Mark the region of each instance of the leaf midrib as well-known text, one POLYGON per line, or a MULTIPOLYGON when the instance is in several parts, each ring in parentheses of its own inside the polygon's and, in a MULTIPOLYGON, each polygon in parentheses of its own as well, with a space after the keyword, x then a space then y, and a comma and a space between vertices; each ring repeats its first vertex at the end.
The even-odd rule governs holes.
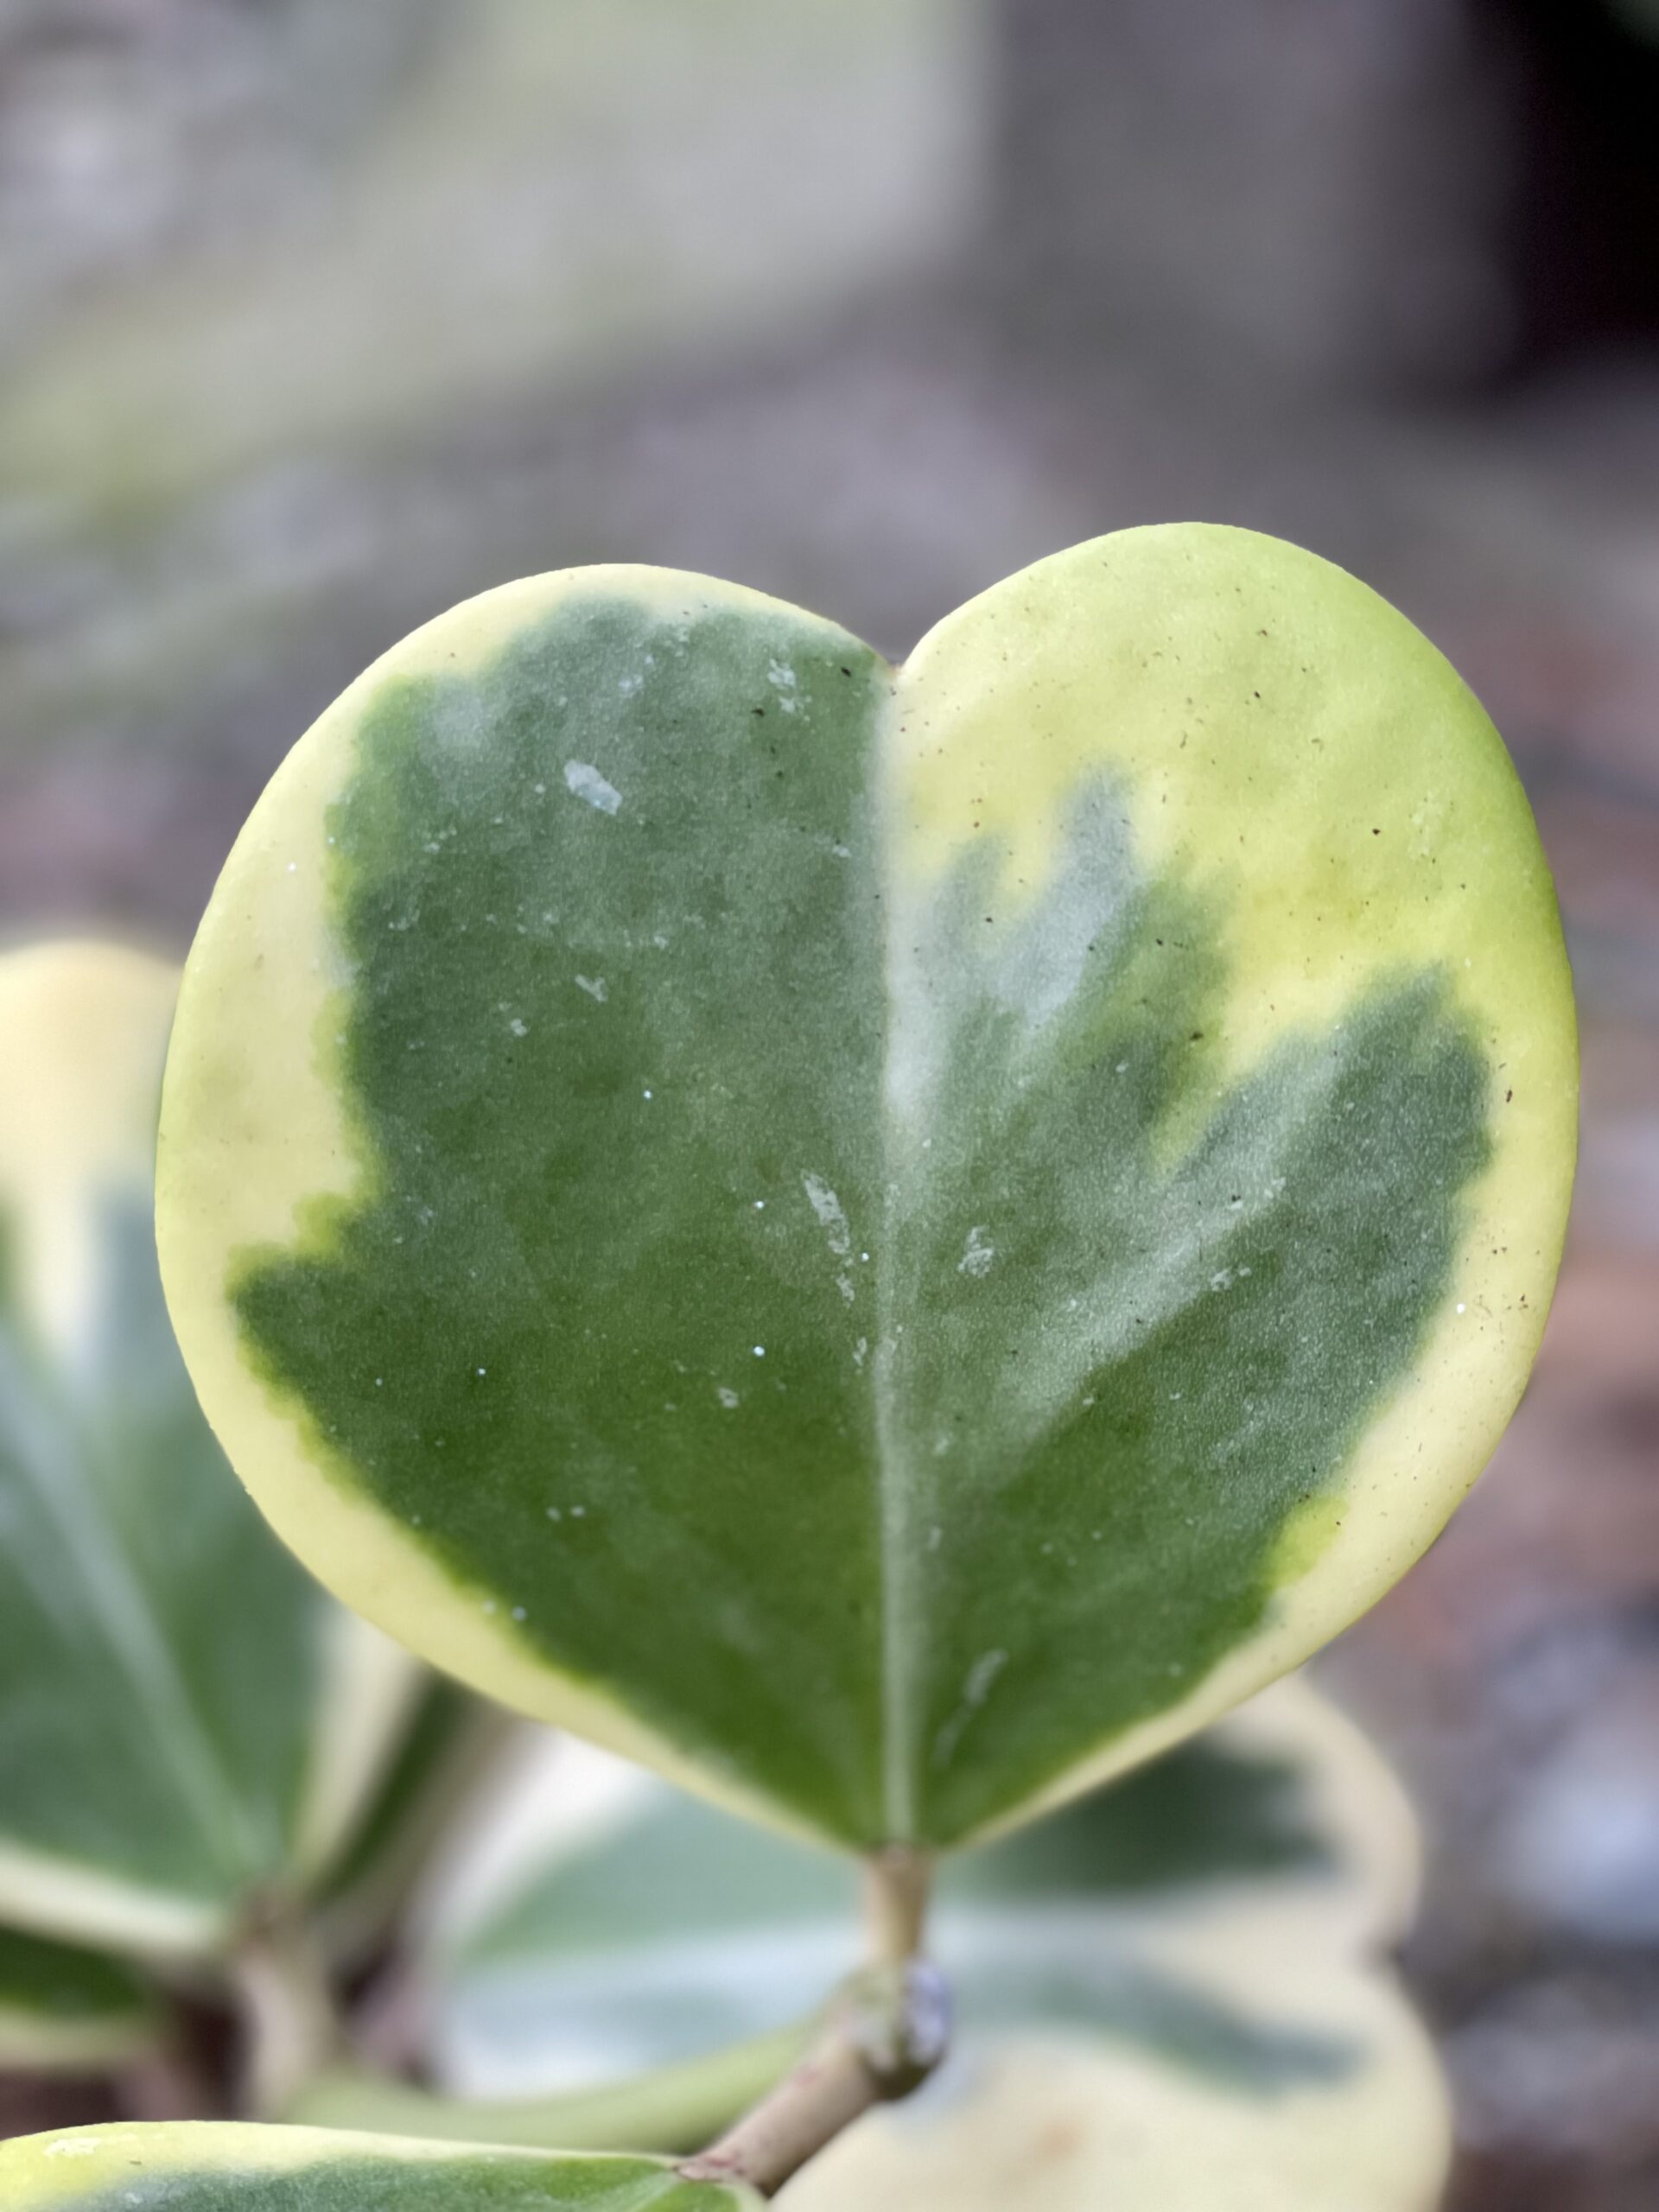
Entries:
POLYGON ((887 1840, 911 1841, 918 1832, 914 1686, 918 1654, 908 1472, 899 1442, 891 1373, 896 1348, 896 1324, 893 1306, 894 1207, 890 1077, 899 1005, 894 936, 899 764, 896 741, 904 667, 879 662, 887 675, 872 733, 874 824, 881 895, 882 1046, 877 1091, 878 1169, 880 1178, 880 1238, 875 1256, 875 1329, 869 1370, 874 1425, 880 1600, 881 1790, 887 1840))

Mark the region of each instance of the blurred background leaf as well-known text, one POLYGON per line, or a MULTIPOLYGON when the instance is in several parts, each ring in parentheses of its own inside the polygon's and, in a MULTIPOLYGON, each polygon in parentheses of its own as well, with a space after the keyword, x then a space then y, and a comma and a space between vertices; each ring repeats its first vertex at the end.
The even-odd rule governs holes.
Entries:
POLYGON ((200 1412, 169 1330, 156 1266, 149 1194, 157 1094, 177 973, 154 957, 108 944, 64 942, 0 957, 0 2061, 41 2069, 125 2060, 153 2038, 158 2012, 124 1969, 70 1945, 90 1944, 221 1991, 242 1952, 286 1916, 313 1916, 335 1964, 360 1964, 384 1938, 456 1789, 499 1731, 493 1717, 328 1600, 274 1540, 232 1475, 200 1412))
POLYGON ((161 2012, 140 1978, 132 1969, 94 1952, 8 1929, 0 1929, 0 2066, 38 2072, 101 2072, 131 2061, 159 2045, 162 2034, 161 2012))
MULTIPOLYGON (((811 2207, 1066 2208, 1108 2201, 1163 2207, 1207 2202, 1224 2187, 1230 2204, 1424 2212, 1440 2199, 1449 2151, 1445 2091, 1431 2050, 1381 1955, 1405 1926, 1417 1889, 1415 1824, 1396 1783, 1363 1738, 1303 1681, 1290 1680, 1147 1771, 944 1866, 931 1943, 957 1993, 957 2049, 912 2108, 869 2119, 791 2185, 791 2200, 811 2207)), ((785 2034, 858 1960, 855 1872, 840 1861, 754 1829, 587 1746, 568 1741, 529 1761, 471 1859, 455 1862, 423 1969, 432 2047, 445 2081, 480 2104, 461 2107, 350 2081, 319 2085, 293 2116, 316 2123, 483 2132, 531 2141, 554 2122, 534 2100, 563 2092, 559 2123, 607 2124, 606 2091, 639 2074, 684 2085, 725 2046, 760 2046, 785 2034)), ((712 2115, 664 2100, 628 2113, 662 2120, 661 2148, 712 2115)))

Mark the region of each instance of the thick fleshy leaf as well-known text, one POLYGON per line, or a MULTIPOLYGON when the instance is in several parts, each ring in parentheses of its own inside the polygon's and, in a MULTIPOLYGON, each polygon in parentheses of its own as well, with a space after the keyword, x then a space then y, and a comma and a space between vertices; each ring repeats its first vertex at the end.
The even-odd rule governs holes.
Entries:
POLYGON ((1553 894, 1519 783, 1480 708, 1412 626, 1340 570, 1249 532, 1185 526, 1127 532, 1041 563, 948 618, 897 672, 834 626, 735 588, 645 569, 579 570, 503 588, 429 625, 366 673, 295 749, 237 843, 190 957, 168 1077, 160 1188, 163 1264, 180 1336, 214 1427, 278 1531, 352 1604, 448 1669, 749 1808, 844 1841, 960 1842, 1146 1758, 1294 1663, 1373 1599, 1429 1541, 1487 1457, 1524 1382, 1554 1276, 1572 1171, 1576 1066, 1569 985, 1553 894))
POLYGON ((0 2198, 11 2212, 385 2212, 394 2204, 400 2212, 733 2212, 760 2203, 750 2191, 682 2181, 662 2162, 631 2157, 576 2155, 444 2144, 314 2130, 230 2124, 184 2123, 84 2128, 0 2142, 0 2198))
MULTIPOLYGON (((958 1994, 958 2046, 939 2082, 911 2107, 866 2123, 793 2185, 787 2201, 829 2207, 997 2208, 1262 2206, 1418 2212, 1435 2201, 1448 2156, 1446 2101, 1432 2053, 1379 1955, 1404 1928, 1416 1890, 1415 1824, 1396 1784, 1363 1737, 1302 1682, 1287 1681, 1163 1760, 1007 1839, 945 1862, 931 1944, 958 1994)), ((859 1935, 845 1865, 736 1821, 591 1751, 547 1771, 566 1838, 461 1895, 466 1910, 433 1958, 436 2051, 451 2087, 478 2097, 510 2094, 514 2130, 533 2127, 536 2093, 588 2094, 624 2076, 701 2060, 716 2042, 764 2034, 807 2012, 855 1959, 859 1935)))
POLYGON ((226 1941, 241 1904, 255 1891, 293 1889, 323 1872, 351 1833, 404 1723, 413 1673, 404 1655, 337 1608, 271 1538, 232 1475, 199 1410, 162 1301, 150 1222, 156 1109, 178 972, 156 960, 111 946, 57 944, 0 959, 0 1922, 139 1952, 203 1953, 226 1941))
POLYGON ((0 1927, 0 2067, 44 2072, 101 2070, 137 2057, 160 2037, 160 2015, 141 1981, 127 1966, 96 1953, 0 1927))

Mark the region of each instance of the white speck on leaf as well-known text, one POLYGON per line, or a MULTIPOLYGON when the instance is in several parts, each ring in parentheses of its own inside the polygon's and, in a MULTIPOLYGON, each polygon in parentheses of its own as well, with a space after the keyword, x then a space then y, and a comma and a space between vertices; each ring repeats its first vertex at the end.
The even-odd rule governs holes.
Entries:
POLYGON ((957 1272, 976 1279, 984 1277, 995 1259, 995 1249, 985 1240, 988 1233, 984 1225, 976 1225, 970 1229, 962 1257, 958 1263, 957 1272))
POLYGON ((985 1652, 974 1662, 964 1681, 960 1705, 935 1737, 932 1762, 937 1767, 947 1764, 954 1754, 962 1736, 976 1712, 984 1706, 997 1676, 1007 1662, 1008 1653, 1000 1649, 985 1652))
POLYGON ((521 1017, 512 1017, 508 1025, 510 1032, 513 1036, 521 1039, 528 1034, 528 1026, 521 1017))
POLYGON ((716 1386, 716 1395, 721 1404, 728 1410, 736 1408, 740 1402, 738 1393, 726 1386, 716 1386))
POLYGON ((605 1003, 609 996, 606 980, 602 977, 589 977, 578 974, 574 980, 579 988, 600 1003, 605 1003))
POLYGON ((757 1344, 753 1347, 753 1356, 758 1358, 765 1357, 765 1349, 763 1345, 757 1344))
POLYGON ((824 1179, 808 1172, 802 1176, 803 1185, 810 1205, 824 1233, 831 1252, 837 1257, 847 1258, 851 1251, 850 1229, 846 1215, 836 1193, 824 1179))
POLYGON ((853 1351, 853 1359, 855 1368, 861 1368, 868 1351, 868 1338, 861 1337, 857 1340, 853 1351))
POLYGON ((592 764, 571 760, 565 764, 563 771, 565 783, 571 792, 601 812, 615 816, 622 804, 622 795, 592 764))

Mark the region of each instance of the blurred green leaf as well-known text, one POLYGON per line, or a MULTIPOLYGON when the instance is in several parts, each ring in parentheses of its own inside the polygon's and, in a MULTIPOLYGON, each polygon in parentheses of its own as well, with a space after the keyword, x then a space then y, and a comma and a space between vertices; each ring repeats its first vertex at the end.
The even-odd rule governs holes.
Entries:
POLYGON ((417 1675, 403 1655, 335 1607, 270 1537, 209 1433, 172 1338, 157 1277, 149 1213, 154 1119, 177 973, 159 962, 112 947, 68 944, 13 953, 0 961, 0 1922, 149 1955, 202 1955, 226 1948, 254 1900, 300 1891, 327 1876, 353 1838, 405 1727, 417 1675))

